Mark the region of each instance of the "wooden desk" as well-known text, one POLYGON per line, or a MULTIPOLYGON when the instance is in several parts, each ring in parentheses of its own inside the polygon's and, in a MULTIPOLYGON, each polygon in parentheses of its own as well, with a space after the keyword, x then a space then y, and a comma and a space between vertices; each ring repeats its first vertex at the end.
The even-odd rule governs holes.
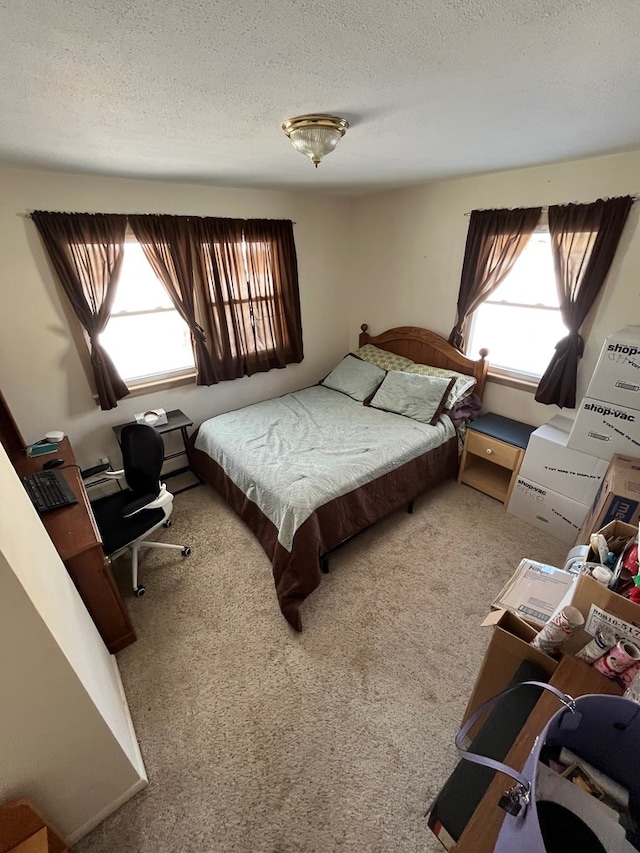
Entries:
MULTIPOLYGON (((513 778, 497 772, 456 845, 450 849, 456 853, 492 853, 505 815, 497 805, 502 793, 514 784, 513 778)), ((590 666, 572 656, 565 656, 550 679, 551 684, 574 697, 592 693, 622 695, 623 691, 618 685, 604 677, 590 666)), ((522 769, 531 750, 536 737, 550 718, 561 706, 558 699, 546 691, 538 701, 503 763, 518 770, 522 769)))
POLYGON ((112 574, 109 562, 103 552, 101 539, 70 443, 66 437, 60 442, 58 452, 38 457, 28 457, 24 452, 11 458, 18 475, 25 475, 41 470, 44 461, 55 458, 64 458, 65 464, 59 468, 78 499, 78 503, 42 514, 40 518, 69 573, 83 601, 109 651, 115 653, 135 641, 136 636, 126 608, 112 574))

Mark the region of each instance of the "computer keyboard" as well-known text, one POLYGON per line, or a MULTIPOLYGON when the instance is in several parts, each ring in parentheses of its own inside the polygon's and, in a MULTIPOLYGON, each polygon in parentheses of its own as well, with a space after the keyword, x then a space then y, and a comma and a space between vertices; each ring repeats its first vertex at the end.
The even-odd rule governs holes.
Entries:
POLYGON ((77 503, 77 499, 60 471, 56 470, 46 470, 33 473, 22 477, 23 484, 37 511, 42 513, 72 504, 77 503))

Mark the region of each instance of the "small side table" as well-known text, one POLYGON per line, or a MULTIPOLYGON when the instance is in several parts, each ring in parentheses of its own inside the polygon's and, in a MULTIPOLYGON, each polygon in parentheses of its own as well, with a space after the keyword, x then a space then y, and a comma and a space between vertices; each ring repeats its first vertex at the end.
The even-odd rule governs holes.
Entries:
MULTIPOLYGON (((153 427, 158 433, 163 434, 179 430, 182 437, 183 449, 164 456, 164 462, 182 456, 187 456, 187 443, 188 437, 187 428, 192 426, 193 422, 181 410, 177 409, 167 412, 167 423, 153 427)), ((164 480, 190 471, 196 479, 196 482, 172 491, 174 495, 196 487, 203 482, 188 464, 181 467, 162 474, 164 480)), ((132 421, 114 426, 113 430, 120 446, 121 431, 124 427, 136 421, 132 421)))
POLYGON ((467 430, 458 478, 458 482, 467 484, 489 495, 506 504, 510 497, 531 434, 537 427, 492 413, 488 413, 469 423, 467 430))

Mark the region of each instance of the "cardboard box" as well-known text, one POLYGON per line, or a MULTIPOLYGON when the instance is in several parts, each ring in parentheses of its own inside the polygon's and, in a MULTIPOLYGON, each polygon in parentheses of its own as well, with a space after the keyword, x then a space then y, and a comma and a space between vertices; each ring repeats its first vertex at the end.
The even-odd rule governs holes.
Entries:
POLYGON ((583 522, 576 544, 588 543, 590 534, 611 522, 617 520, 637 525, 640 519, 640 458, 616 454, 612 459, 592 505, 583 522))
MULTIPOLYGON (((621 555, 624 546, 621 549, 617 543, 626 542, 632 538, 637 537, 638 533, 638 526, 618 521, 609 522, 609 523, 595 532, 602 534, 608 542, 614 546, 610 549, 617 555, 621 555)), ((601 558, 590 548, 584 561, 593 562, 599 562, 601 558)))
POLYGON ((567 447, 573 423, 571 419, 557 414, 546 424, 535 430, 531 435, 519 473, 524 478, 585 505, 590 505, 607 470, 606 460, 567 447))
POLYGON ((519 475, 515 483, 507 509, 507 512, 546 532, 550 536, 569 543, 574 543, 589 510, 589 506, 578 502, 519 475))
POLYGON ((515 614, 521 619, 538 629, 544 626, 575 581, 576 575, 555 567, 531 560, 523 559, 514 573, 493 602, 492 607, 499 610, 506 610, 515 614))
MULTIPOLYGON (((538 665, 550 676, 556 669, 558 662, 529 644, 538 631, 509 611, 501 610, 490 613, 483 622, 483 626, 493 627, 493 632, 464 714, 463 723, 482 704, 505 689, 524 660, 530 661, 538 665)), ((482 724, 481 719, 471 730, 469 734, 471 740, 482 724)))
POLYGON ((640 410, 588 397, 581 401, 569 438, 568 447, 600 458, 610 460, 614 454, 637 454, 640 450, 640 410))
POLYGON ((585 396, 595 399, 640 410, 640 326, 628 326, 606 339, 585 396))
MULTIPOLYGON (((593 605, 614 617, 638 628, 638 633, 640 638, 640 606, 610 590, 586 575, 579 575, 570 595, 559 606, 559 610, 568 604, 575 606, 582 614, 587 623, 593 605)), ((593 638, 586 630, 582 629, 571 637, 567 644, 563 649, 563 653, 574 653, 593 638)))

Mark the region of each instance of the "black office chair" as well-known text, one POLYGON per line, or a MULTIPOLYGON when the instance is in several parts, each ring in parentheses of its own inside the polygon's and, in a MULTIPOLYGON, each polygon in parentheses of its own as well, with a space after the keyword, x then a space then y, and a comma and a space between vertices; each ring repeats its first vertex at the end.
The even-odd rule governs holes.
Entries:
POLYGON ((159 480, 164 456, 164 447, 161 435, 151 426, 136 423, 125 426, 122 430, 120 438, 123 460, 123 469, 118 471, 107 470, 108 466, 100 466, 82 472, 84 477, 100 473, 110 478, 125 478, 128 488, 99 499, 91 504, 103 541, 103 546, 107 556, 115 558, 128 549, 132 554, 132 575, 133 589, 136 596, 142 596, 146 591, 144 586, 138 584, 138 551, 144 547, 163 549, 180 550, 183 556, 190 555, 190 548, 182 545, 146 541, 147 537, 162 526, 168 527, 172 524, 169 518, 173 508, 173 496, 159 480))

